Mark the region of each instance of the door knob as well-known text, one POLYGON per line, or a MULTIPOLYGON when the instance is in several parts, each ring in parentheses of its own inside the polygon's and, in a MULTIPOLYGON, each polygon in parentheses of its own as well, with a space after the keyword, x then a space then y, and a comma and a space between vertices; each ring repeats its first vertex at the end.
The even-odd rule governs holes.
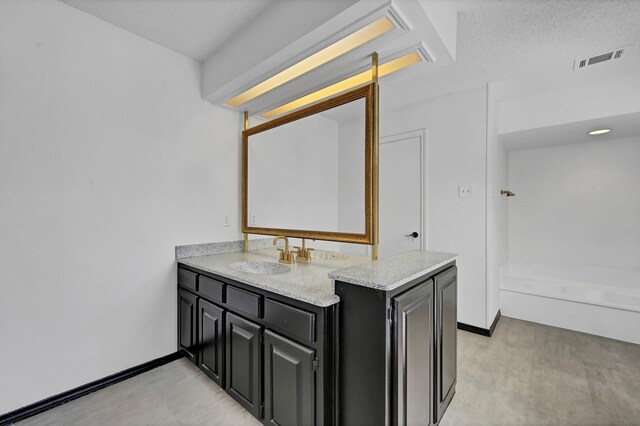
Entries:
POLYGON ((405 237, 418 238, 419 236, 418 232, 415 232, 415 231, 410 234, 405 235, 405 237))

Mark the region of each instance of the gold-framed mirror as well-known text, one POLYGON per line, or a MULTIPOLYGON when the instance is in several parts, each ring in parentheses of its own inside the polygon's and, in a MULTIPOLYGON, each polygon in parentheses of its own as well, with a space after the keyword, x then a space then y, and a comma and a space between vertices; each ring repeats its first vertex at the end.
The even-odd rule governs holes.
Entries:
POLYGON ((374 151, 376 83, 371 83, 242 131, 242 232, 246 234, 279 235, 301 238, 363 244, 375 244, 374 225, 374 151))

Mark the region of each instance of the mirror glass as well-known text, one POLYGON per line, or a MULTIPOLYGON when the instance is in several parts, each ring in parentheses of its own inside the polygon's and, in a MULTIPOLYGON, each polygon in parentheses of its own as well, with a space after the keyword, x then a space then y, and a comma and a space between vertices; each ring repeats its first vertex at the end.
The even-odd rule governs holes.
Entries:
MULTIPOLYGON (((359 234, 365 234, 367 221, 365 200, 366 180, 366 113, 368 105, 364 96, 347 103, 247 136, 247 224, 249 228, 261 228, 359 234)), ((282 232, 283 235, 300 236, 290 232, 282 232)))

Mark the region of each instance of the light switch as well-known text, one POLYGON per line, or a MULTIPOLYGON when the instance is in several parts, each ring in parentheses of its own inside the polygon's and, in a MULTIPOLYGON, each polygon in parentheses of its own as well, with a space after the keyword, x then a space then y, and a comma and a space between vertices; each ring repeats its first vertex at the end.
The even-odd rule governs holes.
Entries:
POLYGON ((224 214, 223 217, 223 221, 222 225, 225 227, 228 227, 230 222, 229 220, 229 216, 228 214, 224 214))
POLYGON ((458 188, 458 194, 459 198, 471 198, 472 196, 472 186, 468 185, 459 185, 458 188))

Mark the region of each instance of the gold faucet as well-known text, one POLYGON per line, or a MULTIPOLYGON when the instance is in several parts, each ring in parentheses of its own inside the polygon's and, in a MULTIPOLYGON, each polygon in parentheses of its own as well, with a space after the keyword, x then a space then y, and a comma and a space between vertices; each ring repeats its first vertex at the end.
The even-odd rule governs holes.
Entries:
POLYGON ((311 260, 311 252, 315 249, 311 248, 306 248, 305 244, 305 240, 306 239, 302 238, 302 247, 294 246, 294 248, 297 249, 297 253, 296 251, 297 256, 297 260, 300 261, 305 261, 310 262, 311 260))
POLYGON ((287 236, 276 236, 273 241, 273 245, 275 246, 279 240, 283 239, 285 242, 285 249, 277 248, 280 252, 279 263, 290 264, 294 263, 294 253, 289 250, 289 242, 287 236))

